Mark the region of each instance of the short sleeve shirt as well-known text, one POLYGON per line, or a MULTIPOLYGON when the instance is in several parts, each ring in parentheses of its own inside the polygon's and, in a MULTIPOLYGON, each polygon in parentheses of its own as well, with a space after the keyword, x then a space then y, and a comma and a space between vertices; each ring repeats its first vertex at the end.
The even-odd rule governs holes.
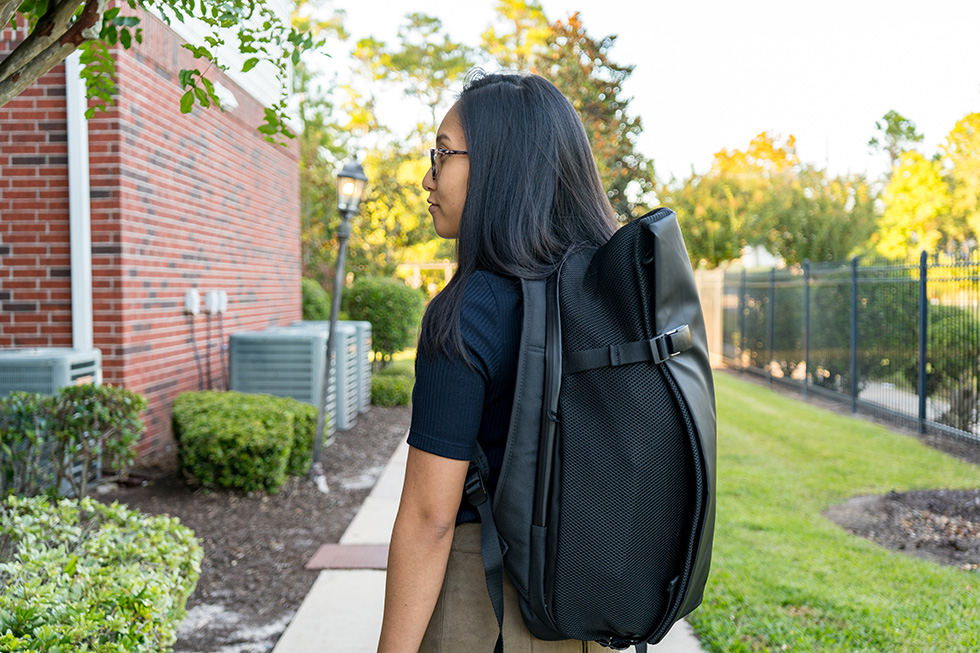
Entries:
MULTIPOLYGON (((463 296, 460 317, 461 334, 470 362, 438 352, 424 351, 421 343, 416 360, 416 378, 412 402, 412 416, 408 444, 431 454, 458 460, 469 460, 478 441, 483 448, 490 464, 489 493, 493 494, 502 463, 514 394, 523 310, 520 280, 482 271, 473 274, 467 281, 463 296)), ((461 505, 456 524, 479 520, 476 513, 461 505)))

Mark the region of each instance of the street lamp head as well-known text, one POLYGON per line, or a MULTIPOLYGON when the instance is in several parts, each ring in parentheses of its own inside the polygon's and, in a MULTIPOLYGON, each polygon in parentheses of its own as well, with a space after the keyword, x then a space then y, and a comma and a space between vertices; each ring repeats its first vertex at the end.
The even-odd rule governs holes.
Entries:
POLYGON ((346 164, 337 177, 338 209, 341 213, 353 213, 357 211, 362 197, 367 178, 362 168, 356 161, 352 160, 346 164))

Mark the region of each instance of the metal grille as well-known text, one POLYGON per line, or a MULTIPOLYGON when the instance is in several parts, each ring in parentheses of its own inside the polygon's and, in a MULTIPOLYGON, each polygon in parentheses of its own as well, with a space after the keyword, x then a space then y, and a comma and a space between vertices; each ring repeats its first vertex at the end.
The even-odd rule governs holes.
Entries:
MULTIPOLYGON (((229 367, 230 389, 239 392, 288 396, 315 406, 319 404, 326 354, 326 334, 298 329, 260 332, 241 332, 230 335, 229 367)), ((336 365, 332 365, 327 397, 327 411, 330 417, 327 434, 332 435, 337 428, 336 385, 336 365)))

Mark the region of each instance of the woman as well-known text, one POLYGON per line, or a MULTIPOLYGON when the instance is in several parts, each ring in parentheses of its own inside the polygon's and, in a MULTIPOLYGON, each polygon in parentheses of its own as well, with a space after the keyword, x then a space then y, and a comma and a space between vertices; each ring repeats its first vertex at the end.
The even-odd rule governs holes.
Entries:
MULTIPOLYGON (((502 462, 514 391, 522 315, 520 278, 542 278, 552 273, 571 248, 604 244, 616 229, 614 214, 603 189, 584 128, 570 103, 553 84, 536 75, 482 74, 471 81, 442 121, 423 183, 437 234, 457 240, 458 269, 452 280, 430 304, 423 321, 417 361, 406 478, 390 545, 384 616, 379 651, 445 651, 454 653, 492 651, 499 631, 485 585, 477 515, 461 503, 468 462, 478 440, 490 461, 489 492, 493 493, 502 462)), ((543 642, 532 637, 522 623, 514 587, 505 580, 504 641, 508 651, 584 651, 580 642, 543 642)))

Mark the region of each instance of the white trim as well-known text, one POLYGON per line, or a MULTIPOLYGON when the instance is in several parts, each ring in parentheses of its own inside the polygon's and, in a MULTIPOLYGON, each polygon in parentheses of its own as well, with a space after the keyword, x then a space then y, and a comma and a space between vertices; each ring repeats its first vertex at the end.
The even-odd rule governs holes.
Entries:
POLYGON ((72 326, 73 348, 91 350, 94 344, 92 290, 91 225, 88 136, 88 125, 85 113, 87 106, 85 82, 80 77, 80 53, 76 51, 66 59, 66 90, 70 231, 72 326))

